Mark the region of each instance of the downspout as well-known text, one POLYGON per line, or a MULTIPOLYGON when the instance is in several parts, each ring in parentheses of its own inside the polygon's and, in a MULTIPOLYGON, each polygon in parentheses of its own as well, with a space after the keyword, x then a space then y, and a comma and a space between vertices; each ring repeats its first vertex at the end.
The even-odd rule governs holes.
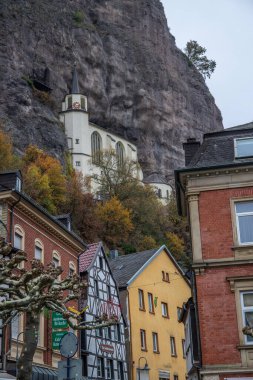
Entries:
POLYGON ((129 325, 130 332, 129 337, 129 367, 131 370, 131 375, 130 380, 133 380, 134 378, 134 369, 132 357, 132 336, 131 319, 130 302, 129 291, 127 287, 127 301, 128 307, 129 325))
POLYGON ((13 233, 13 225, 14 213, 14 209, 19 202, 21 201, 21 197, 22 197, 20 193, 19 195, 19 199, 11 206, 10 213, 10 226, 9 237, 9 241, 12 245, 14 244, 13 233))
POLYGON ((198 378, 200 380, 200 375, 199 371, 202 366, 202 352, 201 348, 200 331, 199 315, 198 310, 197 293, 196 280, 196 276, 194 270, 193 272, 193 298, 195 309, 196 324, 197 330, 198 349, 199 364, 200 365, 196 366, 197 370, 198 378))

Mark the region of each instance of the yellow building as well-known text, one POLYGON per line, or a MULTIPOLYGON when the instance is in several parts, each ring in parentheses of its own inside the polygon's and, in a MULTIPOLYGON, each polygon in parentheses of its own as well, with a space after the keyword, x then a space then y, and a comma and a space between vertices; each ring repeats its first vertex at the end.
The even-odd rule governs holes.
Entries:
POLYGON ((118 283, 122 308, 128 325, 129 337, 128 357, 129 363, 129 379, 134 380, 169 380, 185 380, 186 368, 184 349, 184 327, 178 321, 178 315, 180 311, 180 306, 191 296, 190 284, 165 245, 157 249, 117 257, 109 261, 114 277, 118 283))

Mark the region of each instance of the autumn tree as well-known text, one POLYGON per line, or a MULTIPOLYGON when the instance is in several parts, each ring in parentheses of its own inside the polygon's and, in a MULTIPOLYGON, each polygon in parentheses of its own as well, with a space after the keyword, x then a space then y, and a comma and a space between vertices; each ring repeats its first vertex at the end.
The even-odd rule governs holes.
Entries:
POLYGON ((216 67, 216 63, 214 60, 210 60, 206 57, 205 52, 206 54, 206 48, 203 47, 198 44, 197 41, 191 40, 186 44, 184 51, 189 60, 190 63, 194 65, 203 76, 205 79, 206 77, 210 78, 216 67))
POLYGON ((0 318, 3 322, 2 328, 8 325, 13 318, 20 313, 25 313, 25 319, 24 342, 20 356, 17 363, 17 380, 30 380, 32 371, 32 364, 33 358, 37 345, 36 333, 39 327, 39 317, 44 308, 53 311, 60 312, 67 321, 70 327, 75 330, 95 329, 117 323, 117 316, 112 315, 110 316, 104 314, 90 322, 81 321, 80 316, 72 308, 68 308, 68 302, 72 300, 77 300, 86 286, 77 275, 72 275, 60 280, 59 276, 62 272, 61 267, 56 267, 52 264, 45 266, 38 260, 33 260, 30 265, 26 265, 25 269, 20 269, 20 264, 27 261, 25 253, 12 247, 1 238, 0 243, 0 297, 1 301, 0 306, 0 318))
POLYGON ((66 185, 66 177, 63 171, 63 167, 59 161, 42 150, 35 146, 30 145, 26 150, 22 160, 22 171, 24 187, 24 191, 40 204, 47 209, 50 213, 55 214, 61 212, 61 207, 66 201, 67 192, 66 185))
POLYGON ((63 211, 71 214, 73 229, 78 232, 84 241, 91 243, 98 240, 99 232, 101 228, 101 224, 99 218, 96 213, 97 204, 92 195, 89 191, 90 186, 88 178, 84 177, 82 173, 74 170, 71 170, 67 177, 67 191, 68 197, 65 205, 63 211))
POLYGON ((113 197, 105 202, 100 204, 97 206, 96 215, 98 216, 101 223, 101 229, 100 236, 109 248, 110 249, 118 248, 122 242, 127 240, 130 233, 133 229, 133 224, 131 218, 131 214, 129 210, 123 206, 119 200, 115 197, 113 197))
POLYGON ((16 168, 19 166, 19 162, 18 158, 14 155, 13 149, 13 145, 10 137, 0 129, 0 172, 16 168))
POLYGON ((99 159, 97 165, 99 169, 100 174, 96 174, 92 176, 92 178, 96 185, 100 194, 105 198, 111 198, 115 196, 121 201, 128 198, 133 194, 135 190, 135 186, 140 182, 138 178, 139 165, 135 162, 126 158, 123 162, 119 162, 116 152, 113 150, 109 150, 107 151, 101 151, 99 154, 99 159))

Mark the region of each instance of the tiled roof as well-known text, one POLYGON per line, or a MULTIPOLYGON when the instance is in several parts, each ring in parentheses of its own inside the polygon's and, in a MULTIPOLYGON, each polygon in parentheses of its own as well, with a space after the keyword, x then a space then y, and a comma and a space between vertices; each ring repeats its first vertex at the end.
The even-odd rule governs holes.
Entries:
POLYGON ((115 279, 118 284, 119 288, 127 285, 127 283, 140 268, 156 253, 158 249, 153 249, 151 250, 120 256, 115 259, 110 259, 109 262, 113 275, 115 279))
POLYGON ((92 243, 94 244, 90 244, 87 246, 87 250, 82 253, 79 257, 79 272, 81 273, 86 271, 92 263, 101 245, 101 243, 92 243))
POLYGON ((203 142, 187 167, 187 169, 204 168, 219 166, 253 163, 253 158, 251 157, 239 158, 235 158, 234 147, 234 138, 253 137, 253 123, 248 123, 248 124, 227 129, 219 132, 209 133, 205 134, 204 137, 203 142))

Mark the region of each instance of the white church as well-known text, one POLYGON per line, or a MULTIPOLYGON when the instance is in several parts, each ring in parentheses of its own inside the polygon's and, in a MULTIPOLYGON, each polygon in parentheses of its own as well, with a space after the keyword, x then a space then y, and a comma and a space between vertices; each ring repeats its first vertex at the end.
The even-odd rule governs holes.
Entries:
MULTIPOLYGON (((138 154, 136 145, 132 144, 127 140, 89 121, 88 105, 86 96, 80 93, 77 73, 76 68, 74 68, 72 80, 72 84, 70 94, 66 95, 62 105, 62 110, 60 113, 60 120, 64 125, 68 143, 68 147, 72 157, 73 167, 82 172, 84 176, 92 176, 96 174, 100 174, 100 170, 98 164, 98 159, 100 151, 107 151, 114 150, 117 156, 118 162, 123 162, 126 158, 138 163, 138 154)), ((144 183, 149 184, 154 187, 159 198, 164 204, 171 194, 172 188, 159 174, 155 173, 143 179, 142 169, 138 169, 135 174, 138 179, 144 183)), ((96 185, 92 181, 92 191, 95 195, 97 191, 96 185)))

